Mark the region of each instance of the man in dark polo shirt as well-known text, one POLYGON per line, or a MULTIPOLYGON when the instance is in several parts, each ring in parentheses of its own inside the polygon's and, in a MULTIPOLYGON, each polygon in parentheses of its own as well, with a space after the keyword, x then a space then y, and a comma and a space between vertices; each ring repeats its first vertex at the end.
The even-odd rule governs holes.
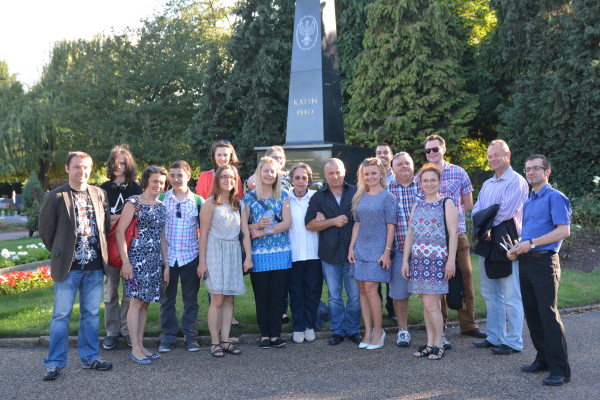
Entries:
POLYGON ((525 170, 526 178, 533 190, 529 198, 525 201, 521 242, 512 248, 507 254, 511 260, 519 259, 520 282, 524 311, 532 342, 537 352, 535 360, 532 364, 520 367, 522 371, 532 373, 549 370, 551 374, 542 381, 547 385, 558 386, 570 381, 571 373, 568 359, 565 332, 557 307, 557 297, 560 272, 559 251, 563 240, 570 236, 570 222, 571 212, 570 203, 567 197, 547 183, 552 168, 549 161, 544 155, 535 154, 526 159, 525 170))
POLYGON ((361 314, 358 282, 350 273, 351 265, 348 261, 348 252, 354 221, 351 210, 352 198, 356 192, 356 187, 345 182, 345 167, 341 160, 332 157, 325 165, 324 172, 327 183, 310 200, 305 219, 307 229, 319 232, 319 246, 318 255, 322 262, 323 273, 328 289, 329 306, 331 315, 331 329, 333 334, 329 341, 329 345, 336 345, 343 341, 346 335, 355 343, 359 344, 362 339, 360 332, 360 320, 361 314), (347 302, 345 307, 342 293, 344 286, 347 294, 347 302))

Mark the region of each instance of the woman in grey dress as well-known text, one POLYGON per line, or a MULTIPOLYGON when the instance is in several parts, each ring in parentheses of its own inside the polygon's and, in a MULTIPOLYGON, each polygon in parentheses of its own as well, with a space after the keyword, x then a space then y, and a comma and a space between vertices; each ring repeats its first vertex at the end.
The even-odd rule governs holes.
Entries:
POLYGON ((365 348, 370 351, 384 346, 385 332, 382 327, 382 304, 377 290, 380 283, 390 281, 391 273, 391 256, 396 220, 396 201, 394 196, 385 189, 386 175, 384 167, 377 158, 369 158, 361 163, 358 172, 358 188, 353 200, 352 210, 355 222, 353 229, 348 255, 348 261, 354 265, 354 278, 359 281, 361 310, 365 327, 365 333, 363 341, 359 344, 359 348, 365 348))
POLYGON ((243 273, 252 268, 250 237, 248 227, 248 210, 239 199, 237 193, 238 187, 236 183, 238 178, 237 169, 231 165, 223 165, 217 169, 212 189, 212 196, 207 199, 200 212, 200 241, 198 274, 200 278, 206 280, 206 287, 211 297, 211 301, 208 313, 208 324, 211 336, 211 355, 215 357, 223 357, 225 352, 235 355, 241 354, 241 350, 229 342, 229 337, 233 312, 233 296, 244 294, 246 290, 243 273), (242 252, 239 240, 240 230, 244 236, 243 243, 246 255, 242 266, 242 252))

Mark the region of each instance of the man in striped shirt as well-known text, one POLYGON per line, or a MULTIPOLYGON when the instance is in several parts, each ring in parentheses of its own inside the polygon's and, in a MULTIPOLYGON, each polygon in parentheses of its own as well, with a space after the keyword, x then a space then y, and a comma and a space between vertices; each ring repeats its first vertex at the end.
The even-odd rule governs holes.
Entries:
MULTIPOLYGON (((485 257, 479 256, 481 292, 486 301, 487 313, 487 338, 481 342, 474 342, 475 346, 481 348, 492 348, 493 353, 506 355, 522 351, 523 345, 522 332, 524 315, 519 280, 519 268, 518 261, 512 262, 512 273, 506 277, 494 279, 489 278, 486 272, 485 257)), ((488 163, 495 172, 494 176, 484 182, 473 209, 472 215, 495 204, 500 206, 491 226, 497 226, 505 221, 513 220, 518 234, 520 235, 523 215, 523 205, 528 195, 528 185, 524 178, 510 167, 510 159, 511 153, 506 142, 502 140, 495 140, 490 143, 487 151, 488 163)))

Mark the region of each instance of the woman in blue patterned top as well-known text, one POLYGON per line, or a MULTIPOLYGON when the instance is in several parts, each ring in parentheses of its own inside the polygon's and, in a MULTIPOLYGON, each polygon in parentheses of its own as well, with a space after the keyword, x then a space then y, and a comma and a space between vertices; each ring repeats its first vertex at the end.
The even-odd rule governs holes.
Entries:
POLYGON ((250 211, 249 226, 252 242, 252 260, 254 267, 251 271, 251 280, 255 297, 257 321, 261 332, 261 340, 260 347, 264 348, 277 347, 282 347, 287 344, 279 337, 281 333, 281 311, 283 307, 288 285, 288 274, 291 267, 291 247, 288 232, 291 225, 291 215, 288 197, 288 193, 282 190, 279 171, 279 163, 271 157, 262 157, 258 165, 255 174, 258 178, 256 182, 256 189, 246 193, 244 201, 250 211), (276 216, 274 222, 265 216, 270 206, 276 216))

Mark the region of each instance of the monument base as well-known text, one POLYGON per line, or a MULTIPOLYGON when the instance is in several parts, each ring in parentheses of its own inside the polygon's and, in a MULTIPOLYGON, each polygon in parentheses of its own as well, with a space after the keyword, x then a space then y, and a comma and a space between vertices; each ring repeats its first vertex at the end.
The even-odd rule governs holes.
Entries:
MULTIPOLYGON (((288 171, 295 164, 300 162, 308 164, 313 169, 313 182, 325 182, 326 180, 323 173, 325 164, 329 158, 338 158, 342 160, 346 168, 346 175, 345 180, 350 183, 356 184, 357 178, 356 173, 361 162, 368 157, 374 157, 374 150, 370 148, 366 148, 350 146, 344 144, 324 143, 312 144, 283 145, 286 157, 286 163, 285 167, 288 171)), ((264 156, 264 152, 269 147, 255 147, 254 150, 257 151, 257 160, 264 156)))

